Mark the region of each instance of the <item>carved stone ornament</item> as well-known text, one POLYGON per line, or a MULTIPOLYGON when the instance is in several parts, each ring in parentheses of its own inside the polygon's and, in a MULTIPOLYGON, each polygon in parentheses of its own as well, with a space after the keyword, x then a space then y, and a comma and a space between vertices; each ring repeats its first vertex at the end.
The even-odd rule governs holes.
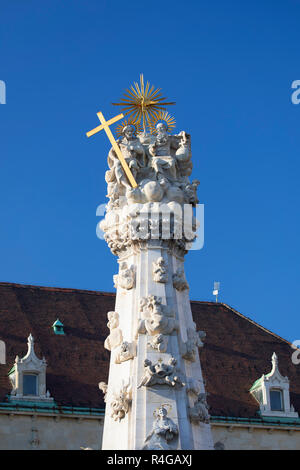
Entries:
POLYGON ((163 353, 166 352, 168 343, 168 336, 162 335, 163 334, 160 334, 153 336, 147 344, 153 349, 158 351, 159 352, 163 353))
POLYGON ((115 363, 118 364, 133 359, 136 355, 136 343, 131 343, 124 341, 123 341, 119 347, 116 353, 115 359, 115 363))
POLYGON ((165 405, 161 405, 159 409, 155 411, 154 416, 154 420, 151 432, 148 435, 145 440, 145 445, 142 450, 168 450, 172 448, 171 446, 178 437, 178 427, 168 416, 167 404, 163 404, 165 405))
POLYGON ((104 398, 104 402, 106 402, 106 398, 108 386, 107 383, 103 382, 100 382, 98 385, 100 390, 103 392, 104 398))
POLYGON ((110 334, 109 335, 106 339, 104 343, 104 347, 108 350, 110 351, 118 346, 122 343, 123 339, 122 332, 120 328, 118 328, 119 326, 119 317, 118 313, 114 311, 110 311, 107 315, 109 322, 108 320, 107 326, 110 330, 110 334))
POLYGON ((167 385, 172 387, 179 386, 185 386, 180 377, 176 366, 177 362, 175 358, 171 357, 166 365, 161 360, 154 364, 148 359, 144 359, 144 373, 138 388, 140 388, 143 386, 147 387, 151 387, 155 385, 167 385))
POLYGON ((152 336, 160 334, 167 335, 171 334, 174 330, 178 330, 179 326, 177 321, 175 318, 175 312, 167 306, 162 304, 162 299, 156 296, 150 295, 150 296, 142 298, 140 302, 141 320, 140 320, 137 332, 139 334, 148 334, 152 336))
POLYGON ((128 290, 132 289, 135 285, 135 279, 136 275, 134 266, 128 267, 127 263, 125 262, 121 262, 119 270, 119 274, 113 276, 114 282, 114 287, 116 288, 120 287, 124 289, 128 290))
POLYGON ((159 257, 155 263, 155 260, 152 264, 152 272, 153 280, 154 282, 165 283, 168 281, 168 271, 167 264, 163 258, 164 257, 159 257))
POLYGON ((208 407, 209 409, 206 399, 206 393, 200 393, 198 396, 197 400, 195 402, 193 407, 189 407, 189 416, 191 421, 194 422, 198 422, 209 423, 210 417, 209 413, 208 412, 208 407))
POLYGON ((175 274, 173 274, 173 285, 175 289, 179 291, 183 291, 190 288, 185 277, 184 270, 183 268, 178 268, 175 274))
POLYGON ((203 331, 199 331, 197 332, 195 328, 196 326, 194 323, 194 328, 188 328, 187 331, 187 341, 181 343, 181 348, 182 356, 183 358, 192 362, 195 362, 197 355, 198 348, 203 347, 203 341, 207 334, 203 331))
POLYGON ((201 391, 201 384, 199 380, 196 380, 192 378, 187 378, 187 386, 186 384, 187 393, 194 395, 195 395, 197 398, 201 391))
POLYGON ((128 412, 132 399, 132 390, 129 383, 123 386, 118 393, 113 392, 113 397, 110 405, 111 407, 111 417, 116 421, 121 421, 125 416, 128 412))

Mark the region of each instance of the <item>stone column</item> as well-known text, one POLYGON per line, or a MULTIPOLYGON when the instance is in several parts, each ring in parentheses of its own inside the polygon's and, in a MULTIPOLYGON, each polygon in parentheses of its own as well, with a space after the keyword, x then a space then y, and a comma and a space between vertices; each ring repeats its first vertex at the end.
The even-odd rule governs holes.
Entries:
MULTIPOLYGON (((212 449, 213 445, 204 385, 199 357, 198 348, 203 346, 204 332, 197 332, 192 317, 189 295, 189 289, 184 270, 184 257, 187 252, 187 241, 185 235, 178 236, 178 225, 175 220, 179 220, 179 232, 184 228, 183 217, 177 217, 178 210, 184 212, 184 204, 195 205, 197 182, 189 183, 187 177, 174 181, 174 174, 165 179, 152 170, 148 164, 147 175, 136 175, 140 186, 136 189, 123 188, 116 180, 112 180, 115 186, 109 187, 110 202, 106 216, 101 225, 107 242, 113 253, 118 256, 119 272, 113 279, 117 290, 115 312, 108 312, 108 325, 110 333, 105 342, 105 347, 111 351, 108 385, 101 383, 100 387, 105 393, 106 407, 102 449, 173 449, 212 449), (163 230, 166 219, 162 213, 167 204, 171 215, 170 234, 163 230)), ((189 225, 194 237, 195 223, 194 219, 189 225)), ((164 161, 176 160, 176 156, 167 156, 164 161)), ((160 157, 159 165, 164 157, 160 157)))

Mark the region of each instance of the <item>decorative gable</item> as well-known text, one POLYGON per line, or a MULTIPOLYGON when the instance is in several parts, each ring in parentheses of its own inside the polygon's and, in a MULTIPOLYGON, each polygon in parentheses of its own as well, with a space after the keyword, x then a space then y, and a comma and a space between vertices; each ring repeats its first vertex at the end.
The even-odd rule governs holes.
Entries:
POLYGON ((298 418, 298 414, 294 409, 293 405, 290 404, 289 381, 288 377, 281 376, 278 366, 278 358, 275 351, 272 356, 272 369, 270 373, 261 375, 261 378, 254 382, 250 390, 250 392, 260 405, 260 413, 262 416, 277 417, 298 418))
POLYGON ((34 339, 30 333, 28 340, 28 350, 26 355, 21 360, 18 355, 16 357, 14 365, 9 372, 9 378, 12 385, 12 390, 10 396, 10 401, 22 400, 31 401, 44 401, 48 402, 54 400, 50 396, 49 391, 46 391, 46 370, 47 364, 45 358, 39 359, 36 355, 34 349, 34 339))

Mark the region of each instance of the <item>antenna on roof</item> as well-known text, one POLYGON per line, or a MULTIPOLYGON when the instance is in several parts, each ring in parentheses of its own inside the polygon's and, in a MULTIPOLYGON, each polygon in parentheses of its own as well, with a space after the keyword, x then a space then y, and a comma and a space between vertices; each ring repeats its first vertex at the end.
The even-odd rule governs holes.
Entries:
POLYGON ((214 285, 213 295, 217 296, 216 297, 216 304, 218 301, 218 297, 220 286, 220 282, 216 282, 215 280, 214 285))

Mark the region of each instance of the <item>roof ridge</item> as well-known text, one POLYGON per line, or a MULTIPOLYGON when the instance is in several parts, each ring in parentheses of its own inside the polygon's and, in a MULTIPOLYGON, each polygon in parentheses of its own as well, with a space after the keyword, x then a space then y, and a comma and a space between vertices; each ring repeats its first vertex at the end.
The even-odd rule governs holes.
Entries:
POLYGON ((37 285, 25 284, 6 282, 0 282, 0 286, 6 287, 27 288, 39 289, 49 291, 54 291, 75 292, 83 292, 88 294, 105 295, 109 295, 114 296, 117 295, 113 292, 100 291, 84 289, 73 288, 63 287, 59 287, 43 286, 37 285))
POLYGON ((264 327, 250 318, 246 316, 239 312, 229 305, 225 303, 221 302, 220 303, 220 304, 226 307, 232 311, 232 312, 248 321, 266 332, 283 341, 287 343, 291 346, 292 343, 289 341, 285 339, 268 329, 264 327))

